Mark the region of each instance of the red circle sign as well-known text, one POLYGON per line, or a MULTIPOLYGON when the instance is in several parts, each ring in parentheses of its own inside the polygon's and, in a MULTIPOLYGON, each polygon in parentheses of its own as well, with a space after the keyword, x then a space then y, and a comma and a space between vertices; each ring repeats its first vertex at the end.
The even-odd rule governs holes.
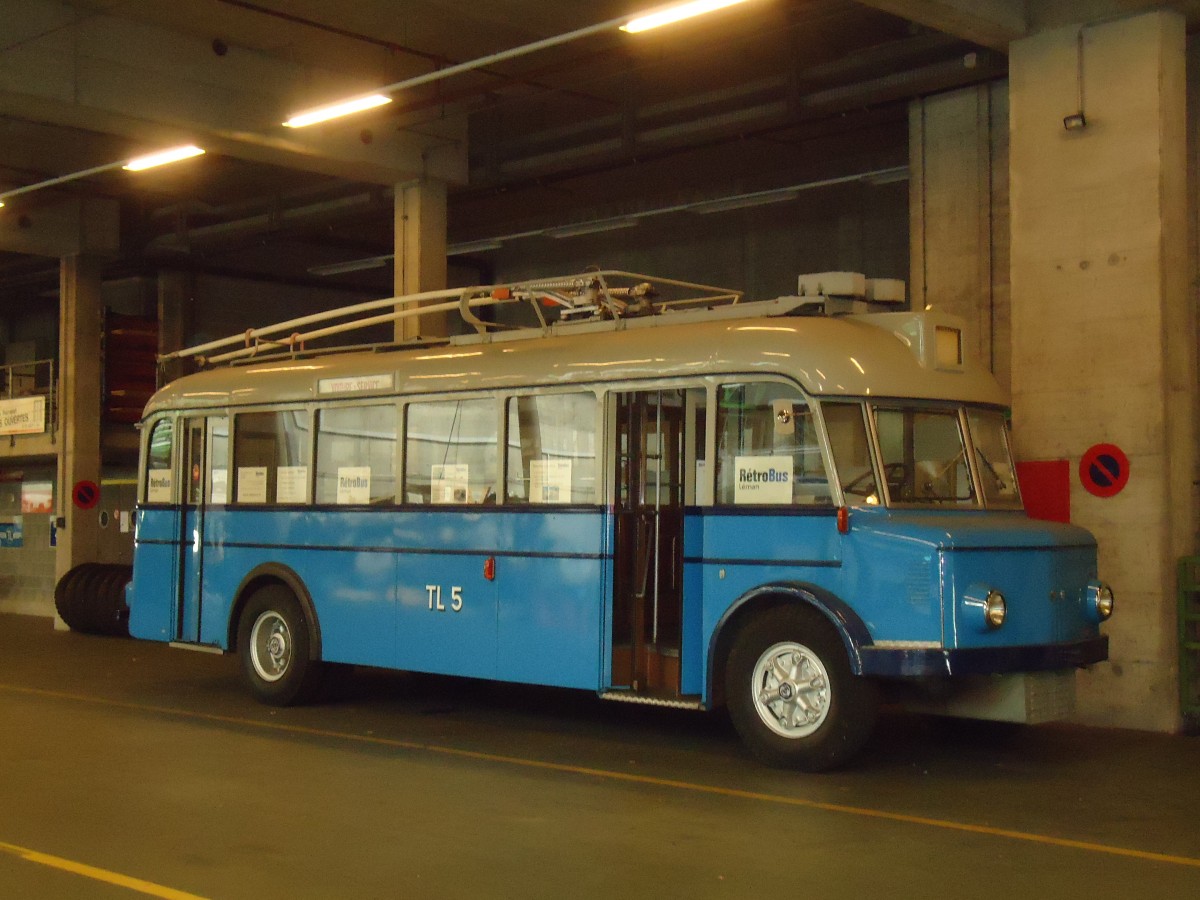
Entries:
POLYGON ((1128 482, 1130 474, 1130 464, 1128 458, 1120 448, 1112 444, 1097 444, 1087 450, 1081 459, 1079 467, 1079 478, 1084 488, 1093 495, 1105 498, 1114 496, 1122 490, 1128 482))
POLYGON ((73 501, 76 507, 84 510, 93 509, 100 501, 100 490, 98 485, 91 481, 83 480, 75 483, 72 493, 73 501))

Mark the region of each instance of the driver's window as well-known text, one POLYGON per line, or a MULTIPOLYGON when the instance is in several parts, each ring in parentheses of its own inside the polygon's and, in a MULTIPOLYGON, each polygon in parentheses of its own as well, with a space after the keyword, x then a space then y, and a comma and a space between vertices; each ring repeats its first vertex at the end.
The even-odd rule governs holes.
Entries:
POLYGON ((862 404, 850 402, 822 402, 821 409, 839 480, 846 503, 850 505, 876 505, 881 502, 880 493, 877 486, 862 404))
POLYGON ((958 410, 875 408, 875 419, 889 495, 892 502, 949 505, 973 505, 976 501, 965 454, 963 437, 958 410))

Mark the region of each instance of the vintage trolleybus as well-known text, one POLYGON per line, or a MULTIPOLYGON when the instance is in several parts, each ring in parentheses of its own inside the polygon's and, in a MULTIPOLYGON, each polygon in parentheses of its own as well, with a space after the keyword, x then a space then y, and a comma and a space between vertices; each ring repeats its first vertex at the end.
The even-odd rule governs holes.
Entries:
POLYGON ((1099 625, 1112 611, 1112 594, 1097 578, 1096 544, 1086 530, 1027 519, 1015 479, 1004 395, 991 375, 965 356, 960 322, 938 313, 880 312, 848 295, 871 294, 871 284, 851 275, 802 278, 799 295, 758 303, 702 286, 601 271, 563 279, 393 298, 281 324, 193 349, 206 368, 165 386, 145 408, 133 582, 127 594, 133 636, 240 654, 251 691, 268 704, 292 704, 311 696, 327 663, 355 664, 589 690, 608 699, 704 709, 725 705, 749 749, 768 762, 816 770, 843 762, 861 747, 872 728, 881 692, 921 708, 978 717, 1034 721, 1070 712, 1075 670, 1108 656, 1099 625), (456 309, 477 333, 454 338, 330 351, 302 349, 344 329, 456 309), (532 326, 502 326, 521 312, 532 326))

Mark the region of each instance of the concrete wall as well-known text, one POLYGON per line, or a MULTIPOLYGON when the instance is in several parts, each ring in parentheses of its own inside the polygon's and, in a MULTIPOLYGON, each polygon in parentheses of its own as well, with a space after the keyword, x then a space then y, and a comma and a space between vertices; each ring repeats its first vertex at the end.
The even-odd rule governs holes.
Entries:
POLYGON ((1164 730, 1178 727, 1174 565, 1178 555, 1198 552, 1195 425, 1200 407, 1196 361, 1200 338, 1196 315, 1200 244, 1200 205, 1196 195, 1200 151, 1200 50, 1194 40, 1187 51, 1186 114, 1182 23, 1172 16, 1152 15, 1087 27, 1083 32, 1085 130, 1068 133, 1062 117, 1078 110, 1079 30, 1076 26, 1035 36, 1013 46, 1008 82, 926 98, 910 107, 913 305, 922 302, 965 316, 977 337, 975 349, 1012 393, 1018 458, 1068 460, 1073 520, 1095 532, 1100 544, 1100 572, 1118 591, 1118 615, 1108 626, 1113 658, 1081 677, 1080 719, 1087 722, 1164 730), (1077 474, 1081 455, 1095 443, 1116 443, 1131 457, 1129 487, 1111 499, 1086 492, 1077 474))
POLYGON ((1008 390, 1011 382, 1011 305, 1009 264, 1008 141, 1008 82, 998 82, 925 98, 911 104, 909 139, 910 162, 909 203, 911 238, 910 292, 915 309, 927 306, 963 317, 968 325, 968 346, 1008 390))
POLYGON ((1059 29, 1016 42, 1010 50, 1012 194, 1013 388, 1017 452, 1024 459, 1068 459, 1074 474, 1085 451, 1096 443, 1118 444, 1130 458, 1129 486, 1110 499, 1092 496, 1072 477, 1072 518, 1098 535, 1102 574, 1116 589, 1119 611, 1109 626, 1111 658, 1082 677, 1080 719, 1094 723, 1170 731, 1178 726, 1174 569, 1177 556, 1195 549, 1195 296, 1187 291, 1187 196, 1183 18, 1169 13, 1155 13, 1087 27, 1082 32, 1086 129, 1066 131, 1061 119, 1078 108, 1079 27, 1059 29))

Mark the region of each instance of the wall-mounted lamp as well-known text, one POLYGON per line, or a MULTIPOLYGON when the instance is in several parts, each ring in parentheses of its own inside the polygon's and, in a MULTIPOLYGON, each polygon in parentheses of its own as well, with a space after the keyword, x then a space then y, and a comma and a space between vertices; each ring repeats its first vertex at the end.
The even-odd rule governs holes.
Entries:
POLYGON ((1077 112, 1064 116, 1063 121, 1063 128, 1068 132, 1084 130, 1088 125, 1084 111, 1084 30, 1081 26, 1077 33, 1077 112))

